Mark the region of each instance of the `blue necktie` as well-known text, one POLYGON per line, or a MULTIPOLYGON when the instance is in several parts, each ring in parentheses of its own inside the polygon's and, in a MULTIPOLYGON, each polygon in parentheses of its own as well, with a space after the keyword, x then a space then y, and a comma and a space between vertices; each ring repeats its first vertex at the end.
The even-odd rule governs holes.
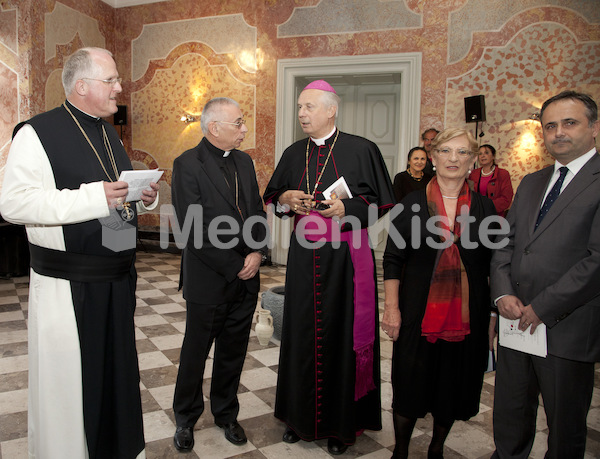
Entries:
POLYGON ((558 179, 553 186, 546 198, 540 210, 535 227, 536 230, 542 220, 546 215, 549 211, 551 207, 559 196, 561 188, 569 168, 564 166, 560 168, 559 167, 560 175, 558 179))

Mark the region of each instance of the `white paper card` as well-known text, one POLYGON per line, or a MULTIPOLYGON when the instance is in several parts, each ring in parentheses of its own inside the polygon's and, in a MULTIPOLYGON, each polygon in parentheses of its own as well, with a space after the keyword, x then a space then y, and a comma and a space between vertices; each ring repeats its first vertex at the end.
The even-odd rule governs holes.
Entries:
POLYGON ((345 199, 352 198, 353 196, 343 176, 342 176, 331 185, 327 189, 323 191, 323 195, 326 200, 335 199, 345 199))
POLYGON ((122 171, 119 178, 119 181, 124 181, 128 183, 129 187, 127 196, 125 200, 129 202, 141 200, 142 190, 148 189, 151 182, 157 183, 164 171, 156 169, 154 170, 132 170, 122 171))
POLYGON ((530 332, 531 325, 525 331, 521 331, 518 327, 520 319, 512 320, 499 316, 499 344, 505 347, 515 350, 542 357, 547 357, 547 345, 546 326, 542 323, 536 329, 533 335, 530 332))

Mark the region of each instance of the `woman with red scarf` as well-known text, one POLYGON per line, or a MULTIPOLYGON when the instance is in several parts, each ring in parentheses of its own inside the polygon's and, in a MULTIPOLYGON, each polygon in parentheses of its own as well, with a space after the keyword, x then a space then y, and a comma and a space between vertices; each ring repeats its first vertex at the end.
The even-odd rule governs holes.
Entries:
POLYGON ((437 173, 425 188, 405 197, 403 211, 392 221, 384 261, 385 309, 381 328, 394 342, 392 362, 393 410, 396 444, 393 458, 407 458, 410 438, 417 419, 431 412, 434 419, 433 436, 428 452, 428 458, 442 458, 444 443, 454 420, 467 420, 478 413, 480 394, 488 357, 488 328, 490 324, 490 297, 488 279, 491 254, 488 241, 480 238, 480 227, 484 218, 496 214, 492 200, 470 191, 466 181, 477 150, 477 143, 469 131, 461 129, 447 129, 436 137, 432 146, 432 161, 437 173), (468 213, 468 219, 459 217, 468 213))

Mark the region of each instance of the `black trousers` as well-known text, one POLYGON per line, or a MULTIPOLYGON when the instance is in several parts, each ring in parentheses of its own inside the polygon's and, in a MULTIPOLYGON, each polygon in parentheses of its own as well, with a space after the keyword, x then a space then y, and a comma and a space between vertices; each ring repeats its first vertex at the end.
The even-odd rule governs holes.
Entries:
POLYGON ((257 293, 247 293, 239 301, 215 305, 187 302, 186 329, 180 356, 180 365, 176 385, 173 404, 177 426, 193 427, 204 410, 204 403, 202 385, 206 360, 214 340, 215 344, 212 379, 210 392, 211 410, 216 423, 222 424, 236 421, 239 410, 237 392, 247 349, 252 320, 257 301, 257 293))
POLYGON ((542 395, 548 426, 548 450, 545 457, 549 459, 575 459, 584 457, 587 432, 586 418, 591 402, 594 380, 594 364, 565 359, 550 355, 545 358, 534 356, 499 346, 495 390, 493 421, 496 450, 492 458, 528 458, 534 441, 539 393, 542 395))

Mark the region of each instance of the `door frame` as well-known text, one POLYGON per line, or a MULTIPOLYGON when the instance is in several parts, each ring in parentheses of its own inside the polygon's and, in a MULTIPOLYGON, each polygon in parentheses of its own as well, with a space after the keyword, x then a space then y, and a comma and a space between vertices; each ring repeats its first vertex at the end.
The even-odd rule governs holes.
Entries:
MULTIPOLYGON (((277 67, 276 118, 275 149, 274 161, 276 167, 285 149, 293 143, 294 124, 297 122, 295 92, 295 78, 302 77, 336 75, 377 74, 401 73, 401 87, 399 115, 399 154, 406 154, 412 146, 419 145, 421 91, 421 70, 422 52, 406 53, 373 55, 318 57, 294 59, 279 59, 277 67)), ((270 217, 273 243, 271 258, 274 263, 286 264, 291 226, 291 219, 283 220, 270 217)), ((393 175, 400 171, 389 171, 393 175)), ((398 161, 398 165, 403 163, 398 161)))

